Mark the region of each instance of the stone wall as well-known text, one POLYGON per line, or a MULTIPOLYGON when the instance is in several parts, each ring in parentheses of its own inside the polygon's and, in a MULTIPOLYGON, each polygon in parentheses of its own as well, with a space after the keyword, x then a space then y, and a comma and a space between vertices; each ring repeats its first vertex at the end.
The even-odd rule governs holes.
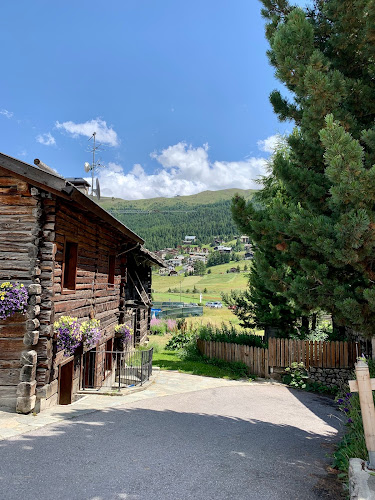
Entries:
POLYGON ((348 380, 353 378, 353 369, 331 368, 322 368, 310 367, 308 371, 309 373, 309 379, 313 382, 317 382, 328 387, 332 388, 337 387, 341 388, 347 384, 348 380))

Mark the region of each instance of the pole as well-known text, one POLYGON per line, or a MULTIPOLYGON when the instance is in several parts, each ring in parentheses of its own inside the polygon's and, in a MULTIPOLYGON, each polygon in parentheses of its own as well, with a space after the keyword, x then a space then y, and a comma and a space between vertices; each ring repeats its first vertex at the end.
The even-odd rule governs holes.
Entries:
POLYGON ((375 412, 371 381, 370 378, 368 365, 364 361, 360 360, 355 365, 356 377, 358 385, 358 390, 365 437, 366 445, 369 455, 369 469, 375 469, 375 412))

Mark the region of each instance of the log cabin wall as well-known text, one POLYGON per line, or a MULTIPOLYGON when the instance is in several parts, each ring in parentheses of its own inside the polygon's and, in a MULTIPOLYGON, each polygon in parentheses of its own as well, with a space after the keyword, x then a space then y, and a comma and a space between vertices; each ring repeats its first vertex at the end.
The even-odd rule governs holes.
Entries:
MULTIPOLYGON (((121 246, 128 241, 124 236, 76 208, 72 207, 63 199, 58 198, 54 200, 55 226, 54 230, 55 244, 55 252, 48 257, 52 259, 52 266, 46 263, 45 281, 42 280, 43 296, 46 300, 45 321, 52 328, 53 322, 65 315, 78 318, 79 322, 87 320, 92 316, 100 321, 102 337, 96 349, 95 383, 99 385, 99 380, 102 376, 104 353, 107 341, 114 337, 114 328, 119 323, 121 289, 126 283, 126 257, 115 259, 114 284, 109 284, 109 257, 119 255, 121 246), (69 243, 77 244, 76 280, 74 289, 64 288, 64 256, 69 243)), ((37 375, 39 402, 37 410, 41 410, 58 403, 58 379, 62 364, 69 362, 63 351, 55 352, 52 357, 52 345, 47 340, 43 354, 45 359, 38 361, 37 375)), ((73 382, 73 396, 78 391, 81 368, 81 357, 80 353, 74 357, 73 382)))
POLYGON ((40 192, 29 184, 9 175, 8 171, 0 168, 0 282, 9 281, 18 281, 28 287, 30 299, 26 315, 17 314, 5 320, 0 320, 0 405, 22 412, 29 412, 34 408, 35 402, 37 353, 35 349, 39 341, 39 320, 41 296, 40 277, 41 272, 38 256, 42 224, 41 217, 42 213, 40 192))

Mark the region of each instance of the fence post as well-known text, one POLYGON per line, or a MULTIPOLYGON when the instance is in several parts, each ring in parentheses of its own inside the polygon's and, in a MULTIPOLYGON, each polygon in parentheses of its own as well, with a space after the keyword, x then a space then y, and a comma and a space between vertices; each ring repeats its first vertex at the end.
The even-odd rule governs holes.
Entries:
POLYGON ((349 381, 349 384, 351 392, 359 392, 359 397, 366 445, 369 456, 369 469, 375 469, 375 410, 372 390, 375 385, 375 379, 370 379, 369 370, 367 363, 359 359, 355 365, 356 381, 349 381))

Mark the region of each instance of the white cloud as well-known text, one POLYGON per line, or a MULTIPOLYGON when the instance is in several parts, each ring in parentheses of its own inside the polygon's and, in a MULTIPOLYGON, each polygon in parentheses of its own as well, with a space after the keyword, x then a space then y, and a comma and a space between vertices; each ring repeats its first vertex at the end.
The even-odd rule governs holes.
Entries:
POLYGON ((278 145, 283 141, 282 137, 279 133, 274 135, 270 136, 264 140, 258 140, 257 144, 260 150, 269 153, 273 153, 278 145))
POLYGON ((100 142, 112 146, 118 146, 119 142, 117 134, 111 127, 108 127, 106 121, 97 118, 90 121, 87 121, 83 123, 76 123, 69 121, 61 123, 57 121, 55 125, 57 129, 63 130, 69 133, 75 138, 81 135, 90 138, 96 131, 96 139, 100 142))
POLYGON ((0 115, 2 115, 9 119, 13 117, 14 113, 5 109, 1 109, 0 111, 0 115))
POLYGON ((160 197, 172 197, 176 195, 190 195, 206 190, 217 190, 229 188, 239 188, 243 189, 260 188, 255 179, 266 173, 266 160, 262 158, 249 158, 245 160, 229 162, 223 161, 210 161, 207 144, 195 148, 182 142, 162 150, 160 153, 155 152, 150 155, 163 167, 151 174, 146 173, 141 165, 136 164, 129 173, 125 173, 121 165, 114 163, 109 163, 107 168, 100 170, 98 174, 100 179, 102 196, 112 196, 127 199, 134 199, 160 197))
POLYGON ((55 139, 51 134, 50 132, 42 134, 41 134, 36 137, 37 142, 44 145, 48 146, 55 145, 56 143, 55 139))

